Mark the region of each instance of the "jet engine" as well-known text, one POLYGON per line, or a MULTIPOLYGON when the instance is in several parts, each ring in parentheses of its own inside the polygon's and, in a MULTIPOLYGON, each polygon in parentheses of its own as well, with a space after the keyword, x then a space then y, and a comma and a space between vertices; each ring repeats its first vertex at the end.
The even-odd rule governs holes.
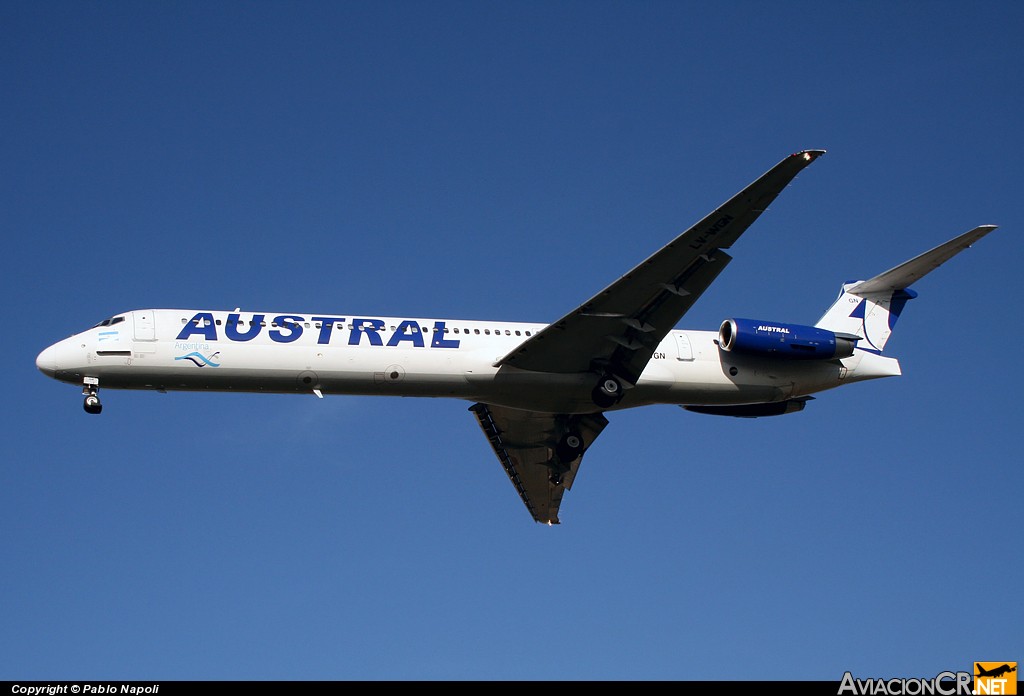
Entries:
POLYGON ((726 319, 720 327, 718 343, 721 350, 735 353, 798 360, 828 360, 852 356, 858 336, 847 334, 840 334, 815 327, 747 319, 726 319))

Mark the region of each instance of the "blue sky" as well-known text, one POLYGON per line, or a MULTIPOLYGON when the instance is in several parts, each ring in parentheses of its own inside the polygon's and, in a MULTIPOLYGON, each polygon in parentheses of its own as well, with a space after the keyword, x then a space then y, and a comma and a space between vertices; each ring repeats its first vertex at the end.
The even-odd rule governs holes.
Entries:
POLYGON ((3 291, 10 329, 1 351, 10 370, 0 473, 0 679, 822 679, 933 675, 981 660, 1022 660, 1019 394, 1024 383, 1014 356, 1024 341, 1015 302, 1021 295, 1022 88, 1024 5, 1006 2, 597 2, 59 3, 13 1, 0 6, 3 291), (793 151, 827 148, 731 250, 736 259, 681 324, 711 330, 732 315, 813 324, 844 281, 875 274, 981 223, 1002 227, 920 283, 886 351, 902 359, 904 376, 825 393, 798 415, 758 420, 713 418, 666 406, 615 413, 562 504, 560 528, 533 524, 462 401, 104 391, 104 415, 84 415, 78 390, 38 374, 33 358, 45 346, 122 310, 173 306, 551 322, 578 305, 793 151))

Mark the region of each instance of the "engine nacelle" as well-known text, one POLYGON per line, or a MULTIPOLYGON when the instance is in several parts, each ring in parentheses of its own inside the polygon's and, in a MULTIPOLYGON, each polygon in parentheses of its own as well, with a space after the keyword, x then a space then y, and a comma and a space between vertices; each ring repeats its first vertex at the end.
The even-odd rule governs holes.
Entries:
POLYGON ((826 360, 852 356, 858 337, 852 335, 840 334, 814 327, 746 319, 728 319, 721 324, 718 343, 721 350, 736 353, 797 360, 826 360))

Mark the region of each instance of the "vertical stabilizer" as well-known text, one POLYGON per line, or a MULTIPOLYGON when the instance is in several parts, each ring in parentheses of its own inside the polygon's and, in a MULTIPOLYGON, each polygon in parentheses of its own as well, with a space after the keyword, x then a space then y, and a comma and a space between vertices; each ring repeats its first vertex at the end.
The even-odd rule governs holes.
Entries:
POLYGON ((839 297, 815 326, 838 333, 852 334, 861 338, 857 348, 873 352, 881 352, 890 337, 896 322, 907 301, 917 296, 915 292, 908 289, 911 284, 921 278, 995 229, 995 225, 982 225, 868 280, 844 284, 839 297))
POLYGON ((839 297, 815 326, 837 333, 851 334, 861 338, 857 348, 875 352, 881 352, 892 333, 895 324, 908 300, 916 297, 916 292, 907 289, 893 290, 860 295, 854 292, 859 283, 846 283, 843 287, 839 297))

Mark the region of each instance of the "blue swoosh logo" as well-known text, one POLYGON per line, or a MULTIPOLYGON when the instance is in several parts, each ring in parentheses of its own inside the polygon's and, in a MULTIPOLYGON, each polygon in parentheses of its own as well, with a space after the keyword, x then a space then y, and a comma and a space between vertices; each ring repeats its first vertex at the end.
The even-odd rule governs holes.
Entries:
POLYGON ((178 356, 173 359, 178 360, 189 360, 198 367, 203 367, 207 366, 214 367, 219 367, 220 363, 213 362, 213 359, 217 358, 220 352, 217 352, 208 358, 200 353, 195 351, 182 356, 178 356))

